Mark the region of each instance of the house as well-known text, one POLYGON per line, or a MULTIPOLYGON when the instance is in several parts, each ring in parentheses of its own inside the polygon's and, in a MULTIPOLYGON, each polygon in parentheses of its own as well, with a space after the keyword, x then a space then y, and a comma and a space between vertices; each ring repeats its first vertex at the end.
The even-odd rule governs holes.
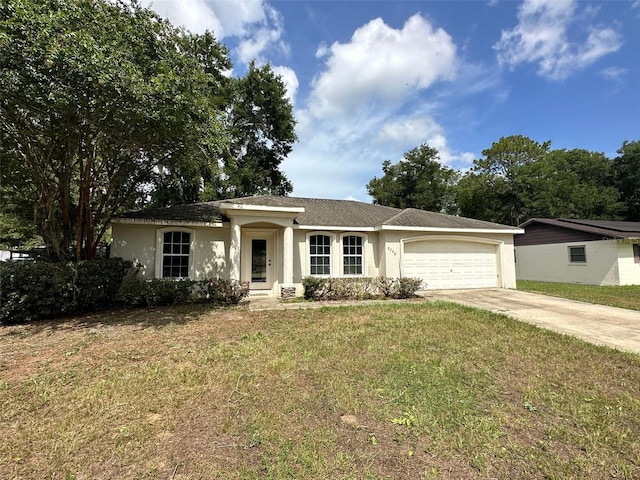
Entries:
POLYGON ((142 267, 142 274, 150 278, 200 278, 219 277, 248 282, 252 291, 273 294, 302 294, 302 279, 307 276, 336 277, 420 277, 424 288, 435 289, 496 287, 515 288, 515 271, 513 253, 513 236, 523 230, 508 226, 414 209, 400 209, 354 201, 268 196, 255 196, 137 212, 123 215, 113 220, 111 255, 137 261, 142 267))
POLYGON ((526 233, 515 238, 516 262, 517 279, 597 285, 625 285, 640 284, 640 222, 534 218, 520 225, 526 233))

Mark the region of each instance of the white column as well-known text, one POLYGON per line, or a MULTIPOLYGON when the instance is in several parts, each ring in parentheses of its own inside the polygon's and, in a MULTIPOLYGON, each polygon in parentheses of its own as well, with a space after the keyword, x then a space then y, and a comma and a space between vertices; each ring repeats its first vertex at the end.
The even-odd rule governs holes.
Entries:
POLYGON ((241 228, 237 218, 231 217, 231 237, 229 253, 229 275, 231 280, 240 281, 240 263, 241 241, 241 228))
POLYGON ((291 286, 293 283, 293 228, 289 226, 284 228, 283 241, 283 282, 284 286, 291 286))

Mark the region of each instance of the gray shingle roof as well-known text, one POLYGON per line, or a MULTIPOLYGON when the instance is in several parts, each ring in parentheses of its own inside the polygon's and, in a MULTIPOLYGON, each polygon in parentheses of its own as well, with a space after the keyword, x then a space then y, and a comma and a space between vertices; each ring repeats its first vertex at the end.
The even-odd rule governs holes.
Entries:
POLYGON ((302 226, 358 228, 370 228, 380 226, 430 228, 513 230, 514 227, 483 221, 414 209, 401 209, 355 201, 274 196, 256 196, 156 209, 130 213, 119 216, 122 218, 167 221, 172 220, 186 222, 220 222, 229 220, 220 211, 221 204, 226 203, 251 206, 282 207, 302 207, 306 210, 296 216, 295 223, 302 226))
POLYGON ((524 228, 534 222, 595 234, 611 238, 640 238, 640 222, 617 221, 599 220, 568 219, 532 218, 520 226, 524 228))

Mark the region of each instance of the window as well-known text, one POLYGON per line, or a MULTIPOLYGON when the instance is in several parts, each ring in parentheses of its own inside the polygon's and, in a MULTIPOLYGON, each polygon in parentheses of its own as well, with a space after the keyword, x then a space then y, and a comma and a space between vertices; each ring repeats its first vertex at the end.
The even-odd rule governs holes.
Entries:
POLYGON ((327 235, 312 235, 309 237, 310 259, 310 275, 318 275, 327 276, 331 274, 331 237, 327 235))
POLYGON ((191 239, 191 233, 183 231, 169 231, 163 233, 162 240, 162 278, 189 278, 189 266, 191 239))
POLYGON ((640 245, 638 244, 633 244, 634 263, 640 263, 640 245))
POLYGON ((347 235, 342 238, 343 250, 343 275, 363 275, 363 239, 361 236, 351 235, 347 235))
POLYGON ((569 257, 570 263, 586 263, 586 257, 585 246, 569 246, 569 257))

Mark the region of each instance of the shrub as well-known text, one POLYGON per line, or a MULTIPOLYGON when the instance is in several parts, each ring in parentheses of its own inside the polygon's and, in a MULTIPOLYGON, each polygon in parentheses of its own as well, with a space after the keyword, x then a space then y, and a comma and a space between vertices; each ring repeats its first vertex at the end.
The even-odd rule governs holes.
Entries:
POLYGON ((167 279, 154 279, 146 280, 137 276, 137 271, 125 279, 117 296, 119 301, 124 305, 138 307, 143 306, 150 307, 164 305, 175 305, 198 301, 202 301, 225 306, 236 305, 249 294, 249 287, 247 283, 221 279, 210 279, 198 281, 183 279, 179 280, 167 279))
POLYGON ((248 296, 249 292, 249 284, 246 282, 242 283, 237 281, 216 278, 198 281, 198 290, 203 300, 216 305, 222 305, 226 306, 237 305, 244 298, 248 296))
POLYGON ((196 282, 186 279, 175 280, 165 279, 155 279, 146 280, 138 277, 137 272, 126 277, 117 295, 117 299, 125 305, 130 306, 139 307, 143 306, 150 307, 166 305, 177 305, 187 303, 194 300, 194 286, 196 282))
POLYGON ((414 278, 389 278, 385 277, 371 278, 364 277, 360 278, 325 278, 307 277, 302 280, 304 291, 304 298, 310 300, 344 300, 353 299, 360 300, 383 296, 382 297, 399 299, 410 298, 414 296, 416 291, 421 288, 422 280, 414 278))
POLYGON ((97 310, 111 306, 125 274, 131 267, 131 263, 118 258, 74 263, 54 263, 43 261, 0 262, 0 324, 9 324, 48 318, 97 310))

